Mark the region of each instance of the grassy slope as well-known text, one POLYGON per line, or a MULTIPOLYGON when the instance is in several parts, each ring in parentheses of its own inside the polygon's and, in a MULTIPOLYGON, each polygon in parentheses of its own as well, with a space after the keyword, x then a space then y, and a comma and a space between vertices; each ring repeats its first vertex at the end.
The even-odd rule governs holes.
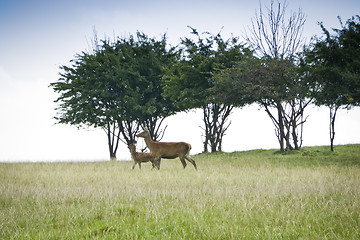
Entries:
POLYGON ((68 163, 32 163, 0 164, 0 239, 83 239, 87 238, 152 239, 330 239, 360 239, 360 145, 336 146, 336 152, 331 154, 326 147, 305 148, 300 152, 285 155, 276 154, 274 150, 260 150, 232 153, 203 154, 192 156, 200 168, 197 172, 190 164, 184 171, 179 160, 162 160, 161 171, 151 171, 151 164, 144 164, 142 169, 131 170, 132 162, 68 163))

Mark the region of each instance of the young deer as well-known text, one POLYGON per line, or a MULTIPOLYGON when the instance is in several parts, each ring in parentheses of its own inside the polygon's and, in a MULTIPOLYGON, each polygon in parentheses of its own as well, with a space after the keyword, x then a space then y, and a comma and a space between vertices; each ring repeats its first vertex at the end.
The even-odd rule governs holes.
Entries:
POLYGON ((132 169, 134 169, 137 163, 139 165, 139 169, 141 169, 141 163, 146 162, 152 162, 153 169, 154 168, 156 167, 155 162, 156 164, 155 157, 152 153, 136 152, 136 141, 134 141, 134 142, 128 145, 128 147, 131 153, 132 159, 134 160, 134 164, 132 167, 132 169))
POLYGON ((184 168, 187 166, 185 159, 192 163, 196 170, 197 166, 194 160, 190 158, 189 153, 191 149, 191 145, 185 142, 156 142, 152 140, 150 136, 150 132, 147 130, 143 130, 145 131, 141 133, 136 135, 138 137, 142 137, 145 141, 147 146, 155 157, 155 162, 158 169, 160 169, 160 166, 161 158, 169 159, 173 159, 174 158, 179 157, 181 161, 184 168))

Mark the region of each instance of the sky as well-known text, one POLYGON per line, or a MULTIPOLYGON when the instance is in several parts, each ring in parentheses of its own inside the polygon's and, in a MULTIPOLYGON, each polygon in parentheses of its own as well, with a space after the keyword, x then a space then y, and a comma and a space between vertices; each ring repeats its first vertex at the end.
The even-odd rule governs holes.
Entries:
MULTIPOLYGON (((153 38, 167 33, 168 43, 174 46, 178 44, 182 37, 190 36, 188 25, 202 32, 222 33, 225 39, 232 35, 242 37, 259 7, 259 1, 228 0, 216 1, 211 0, 201 1, 191 0, 172 1, 120 0, 116 1, 106 0, 99 1, 91 0, 64 0, 60 1, 46 0, 0 0, 0 162, 37 161, 105 161, 109 159, 106 136, 102 129, 79 129, 73 126, 55 124, 56 106, 54 102, 58 95, 48 86, 59 79, 60 66, 65 65, 79 53, 88 50, 95 28, 99 38, 125 36, 141 31, 153 38)), ((223 150, 228 152, 245 150, 278 148, 278 144, 274 131, 274 126, 264 110, 254 104, 234 111, 230 118, 231 124, 223 141, 223 150)), ((309 40, 314 35, 321 35, 321 30, 317 23, 322 21, 327 28, 339 28, 338 15, 345 21, 356 14, 360 14, 360 0, 322 0, 316 1, 304 0, 300 1, 288 0, 287 11, 297 11, 300 7, 307 17, 303 35, 309 40)), ((202 113, 198 109, 185 113, 180 113, 166 119, 164 124, 168 125, 163 141, 186 141, 192 144, 192 154, 200 153, 202 149, 202 113)), ((329 145, 328 120, 328 108, 312 106, 305 111, 309 116, 304 129, 304 146, 329 145)), ((335 144, 360 143, 360 108, 355 108, 349 111, 340 109, 336 119, 336 131, 335 144)), ((118 160, 130 160, 130 154, 123 143, 117 153, 118 160)), ((262 0, 264 6, 269 4, 269 0, 262 0)), ((138 145, 144 146, 143 142, 139 141, 138 145)))

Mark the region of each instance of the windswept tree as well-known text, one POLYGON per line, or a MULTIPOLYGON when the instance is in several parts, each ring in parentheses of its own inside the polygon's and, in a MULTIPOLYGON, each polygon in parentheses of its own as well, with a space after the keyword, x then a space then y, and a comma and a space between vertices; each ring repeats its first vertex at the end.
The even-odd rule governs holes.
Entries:
POLYGON ((162 96, 161 85, 161 80, 163 73, 163 67, 172 62, 175 55, 172 49, 166 49, 166 35, 159 41, 148 37, 139 31, 135 37, 131 35, 129 38, 120 38, 113 42, 106 40, 99 42, 95 40, 93 50, 76 55, 75 59, 71 61, 72 66, 62 66, 59 80, 50 85, 56 92, 60 93, 60 97, 56 100, 59 104, 56 118, 58 122, 74 125, 78 127, 100 127, 106 132, 111 160, 115 160, 120 139, 128 144, 134 140, 140 126, 149 122, 148 127, 156 128, 158 133, 162 119, 173 112, 171 104, 162 96))
POLYGON ((305 121, 304 111, 311 101, 307 93, 309 89, 302 76, 298 68, 299 59, 297 58, 298 54, 305 43, 302 35, 304 24, 306 19, 300 8, 297 12, 286 13, 287 6, 286 1, 282 2, 272 0, 269 7, 264 11, 260 3, 260 8, 246 34, 246 39, 260 61, 256 61, 245 67, 242 71, 242 75, 246 69, 253 71, 245 73, 250 77, 247 79, 240 77, 245 81, 250 81, 246 86, 252 86, 255 99, 265 110, 274 124, 281 151, 289 149, 300 149, 302 141, 302 128, 305 121))
POLYGON ((220 34, 214 35, 207 33, 200 34, 196 29, 191 28, 191 32, 195 39, 189 38, 182 39, 180 46, 182 54, 180 61, 172 66, 168 71, 164 78, 164 88, 165 96, 169 97, 178 108, 183 111, 195 108, 201 108, 203 112, 204 132, 204 152, 208 152, 208 147, 210 147, 211 152, 222 151, 222 139, 230 124, 227 120, 234 106, 217 101, 212 91, 213 83, 213 74, 219 70, 233 66, 238 61, 246 54, 251 54, 235 37, 233 37, 225 41, 220 34))
POLYGON ((324 105, 328 107, 330 111, 330 123, 329 127, 330 139, 330 145, 331 151, 334 151, 335 125, 337 110, 342 107, 350 108, 352 106, 360 106, 360 16, 349 18, 344 26, 340 18, 341 29, 334 29, 332 34, 321 22, 320 25, 323 31, 323 37, 317 38, 306 52, 305 64, 310 68, 308 77, 312 80, 315 85, 313 92, 317 105, 324 105))

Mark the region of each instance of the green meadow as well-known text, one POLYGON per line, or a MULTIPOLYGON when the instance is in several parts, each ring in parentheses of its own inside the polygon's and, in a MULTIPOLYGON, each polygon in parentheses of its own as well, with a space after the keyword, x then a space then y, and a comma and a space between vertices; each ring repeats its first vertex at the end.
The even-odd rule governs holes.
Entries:
POLYGON ((142 171, 137 167, 131 171, 132 162, 74 162, 44 163, 0 163, 0 239, 360 239, 360 145, 335 146, 335 152, 330 152, 328 147, 312 147, 285 154, 279 153, 275 150, 258 150, 242 152, 203 154, 191 156, 198 164, 198 172, 190 165, 184 170, 179 159, 161 161, 161 171, 151 170, 151 163, 142 164, 142 171))

